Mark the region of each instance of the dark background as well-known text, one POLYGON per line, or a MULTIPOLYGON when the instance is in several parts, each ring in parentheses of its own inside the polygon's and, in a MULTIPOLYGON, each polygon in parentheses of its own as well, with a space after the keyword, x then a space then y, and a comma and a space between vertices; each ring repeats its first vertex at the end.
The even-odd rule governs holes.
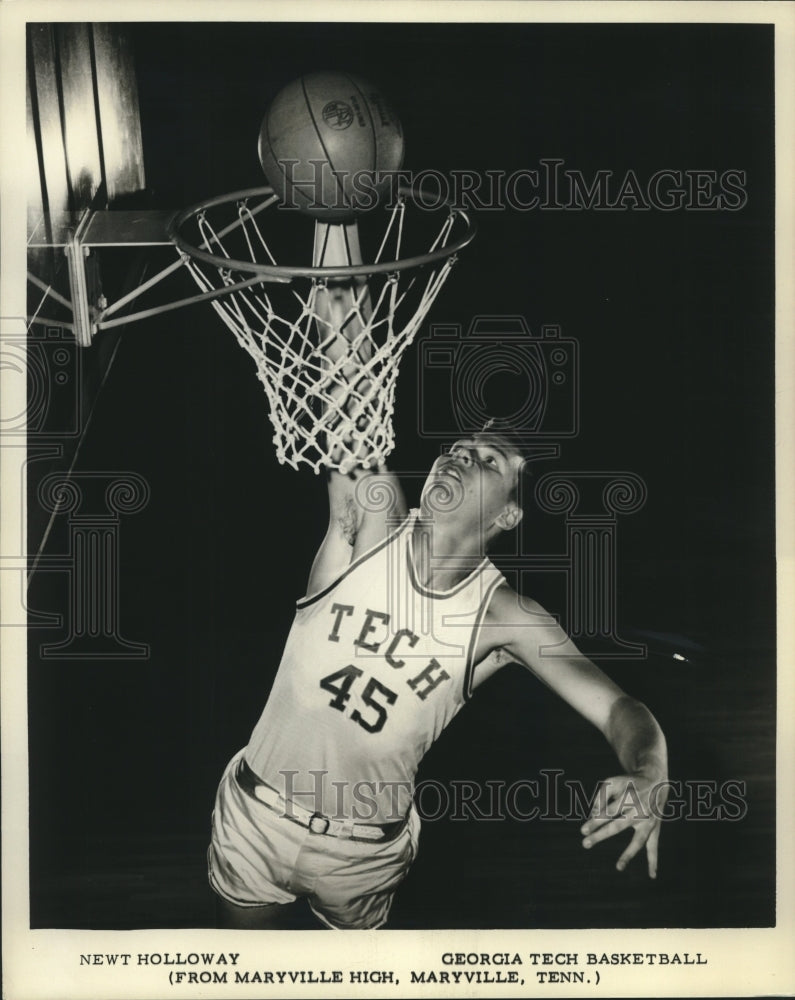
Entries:
MULTIPOLYGON (((462 256, 429 321, 467 325, 477 314, 521 314, 534 331, 551 322, 581 345, 580 433, 538 470, 628 470, 643 478, 649 494, 644 508, 618 523, 617 608, 621 636, 649 644, 646 658, 600 663, 613 678, 652 707, 668 736, 673 779, 746 782, 747 815, 739 822, 678 821, 663 826, 659 880, 651 884, 639 859, 621 876, 614 871, 618 841, 582 852, 576 821, 426 821, 418 860, 396 899, 390 927, 750 926, 774 923, 775 623, 773 416, 773 32, 767 26, 238 24, 130 24, 137 64, 150 205, 176 209, 213 195, 263 183, 255 149, 260 120, 271 95, 302 72, 341 67, 373 81, 395 102, 407 136, 407 169, 516 171, 553 156, 589 177, 600 168, 647 178, 659 169, 744 170, 749 201, 741 211, 482 212, 478 240, 462 256)), ((267 695, 315 547, 326 530, 323 481, 276 465, 263 395, 250 360, 206 305, 131 326, 124 335, 81 450, 78 470, 134 470, 151 486, 149 505, 121 525, 121 633, 152 648, 148 661, 43 661, 38 650, 60 634, 34 626, 30 632, 31 920, 34 927, 114 928, 212 926, 214 910, 203 863, 215 786, 228 757, 245 742, 267 695)), ((589 787, 618 768, 599 734, 514 665, 486 684, 425 759, 420 780, 537 778, 540 768, 560 768, 589 787)), ((417 432, 417 347, 403 361, 392 466, 409 474, 427 467, 440 445, 417 432)), ((63 611, 68 601, 64 574, 36 574, 28 600, 34 611, 63 611)), ((528 516, 523 551, 561 552, 561 519, 528 516)), ((537 573, 532 594, 563 615, 559 580, 537 573)), ((188 276, 180 275, 163 299, 193 292, 188 276)), ((66 527, 56 522, 48 551, 63 551, 66 527)))

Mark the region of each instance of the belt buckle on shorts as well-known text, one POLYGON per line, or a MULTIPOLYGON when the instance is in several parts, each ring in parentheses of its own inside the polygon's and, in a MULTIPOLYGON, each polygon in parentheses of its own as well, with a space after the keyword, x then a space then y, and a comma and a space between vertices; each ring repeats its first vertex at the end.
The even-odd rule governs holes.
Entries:
POLYGON ((330 821, 328 817, 316 812, 309 817, 308 828, 310 832, 318 834, 325 834, 328 832, 330 825, 330 821), (318 827, 317 823, 324 825, 318 827))

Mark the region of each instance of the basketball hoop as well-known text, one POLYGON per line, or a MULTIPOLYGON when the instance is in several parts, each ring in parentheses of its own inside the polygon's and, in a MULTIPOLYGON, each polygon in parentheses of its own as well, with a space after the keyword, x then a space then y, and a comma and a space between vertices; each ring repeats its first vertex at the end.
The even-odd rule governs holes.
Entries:
POLYGON ((278 461, 297 469, 306 464, 316 473, 323 467, 348 472, 353 466, 377 467, 395 447, 392 423, 398 366, 454 264, 457 252, 473 240, 476 226, 466 213, 443 202, 433 212, 423 200, 421 188, 400 188, 392 206, 357 215, 364 263, 318 267, 317 260, 301 262, 311 241, 301 238, 300 226, 313 224, 295 211, 270 211, 267 240, 261 225, 262 213, 278 203, 271 187, 242 191, 203 202, 176 215, 169 227, 169 237, 188 258, 186 263, 201 292, 217 293, 210 303, 254 361, 267 397, 278 461), (333 289, 344 289, 347 296, 344 313, 331 324, 322 302, 333 289), (340 334, 350 323, 356 334, 345 340, 340 334))

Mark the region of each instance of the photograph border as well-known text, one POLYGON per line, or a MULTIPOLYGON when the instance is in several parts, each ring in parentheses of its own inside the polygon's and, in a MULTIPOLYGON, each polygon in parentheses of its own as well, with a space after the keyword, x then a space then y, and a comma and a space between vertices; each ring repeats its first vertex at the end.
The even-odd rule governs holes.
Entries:
MULTIPOLYGON (((166 983, 162 966, 80 966, 79 955, 208 952, 238 954, 241 967, 267 969, 278 955, 278 967, 299 970, 393 970, 407 996, 535 996, 562 988, 538 983, 524 966, 525 982, 446 987, 408 984, 410 969, 439 969, 442 953, 527 953, 529 941, 534 952, 678 953, 694 960, 684 965, 612 967, 588 983, 566 988, 566 995, 658 996, 795 994, 795 859, 790 848, 794 823, 795 689, 792 666, 795 577, 795 526, 792 514, 795 481, 793 343, 795 235, 794 183, 795 3, 549 3, 458 0, 430 4, 402 2, 250 2, 235 0, 221 7, 206 0, 116 3, 82 0, 67 3, 20 0, 0 5, 0 135, 4 136, 0 177, 2 264, 0 275, 1 323, 25 316, 25 163, 13 154, 25 144, 25 25, 30 21, 480 21, 513 20, 562 23, 657 22, 769 23, 775 25, 776 93, 776 452, 778 617, 777 812, 777 923, 773 928, 586 930, 491 930, 353 932, 348 939, 302 931, 276 932, 278 941, 224 929, 106 931, 34 930, 29 929, 28 845, 26 629, 19 617, 18 565, 23 565, 25 445, 4 443, 0 453, 3 490, 0 564, 2 640, 2 725, 3 961, 4 996, 18 1000, 184 996, 229 997, 256 995, 251 986, 193 987, 166 983)), ((395 982, 354 984, 305 982, 268 991, 268 995, 346 997, 396 995, 395 982)), ((21 413, 26 403, 10 395, 0 405, 21 413)))

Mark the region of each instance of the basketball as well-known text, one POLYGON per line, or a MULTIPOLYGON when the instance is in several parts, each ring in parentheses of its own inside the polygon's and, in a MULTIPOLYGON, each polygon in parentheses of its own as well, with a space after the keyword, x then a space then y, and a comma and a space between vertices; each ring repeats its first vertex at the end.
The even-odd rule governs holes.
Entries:
POLYGON ((259 136, 259 156, 266 178, 284 206, 296 208, 324 222, 335 223, 349 221, 356 213, 373 208, 391 183, 385 172, 399 170, 403 157, 403 139, 401 125, 387 100, 370 84, 358 77, 339 72, 324 72, 305 75, 289 84, 272 100, 263 119, 259 136))

